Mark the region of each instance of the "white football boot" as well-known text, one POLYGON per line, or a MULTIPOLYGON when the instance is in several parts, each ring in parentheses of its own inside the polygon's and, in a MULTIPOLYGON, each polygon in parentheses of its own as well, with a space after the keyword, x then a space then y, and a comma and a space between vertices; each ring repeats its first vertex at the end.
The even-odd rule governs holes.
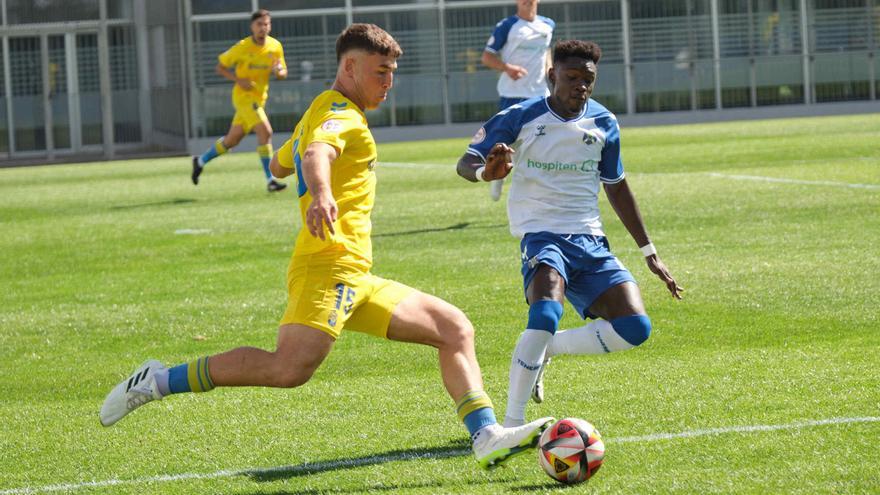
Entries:
POLYGON ((105 399, 100 412, 100 420, 103 426, 111 426, 133 410, 153 400, 159 400, 163 397, 159 393, 155 378, 155 372, 164 367, 158 360, 149 360, 143 364, 130 376, 114 387, 105 399))
POLYGON ((490 425, 476 432, 473 439, 473 450, 477 461, 484 469, 491 469, 499 466, 512 457, 537 446, 541 434, 556 421, 551 417, 545 417, 517 427, 505 428, 497 424, 490 425))
POLYGON ((490 181, 490 196, 492 200, 496 202, 500 200, 502 194, 502 190, 504 179, 499 179, 490 181))
POLYGON ((536 382, 532 390, 532 400, 536 403, 542 403, 544 399, 544 390, 543 379, 546 369, 550 362, 552 358, 547 358, 543 363, 537 375, 536 382))

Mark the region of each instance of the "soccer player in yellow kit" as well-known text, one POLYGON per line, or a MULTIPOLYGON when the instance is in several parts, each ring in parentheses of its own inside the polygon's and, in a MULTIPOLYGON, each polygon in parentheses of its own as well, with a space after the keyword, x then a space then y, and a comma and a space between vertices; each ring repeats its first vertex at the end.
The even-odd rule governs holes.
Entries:
POLYGON ((99 417, 106 427, 147 402, 180 392, 205 392, 217 386, 297 387, 307 382, 332 348, 342 330, 352 330, 387 339, 437 347, 442 380, 472 438, 474 455, 481 466, 490 468, 536 445, 541 434, 554 420, 546 417, 518 427, 505 428, 497 423, 491 401, 485 392, 474 348, 474 329, 460 309, 434 296, 370 273, 372 262, 370 214, 375 194, 377 150, 363 110, 378 108, 391 87, 401 48, 387 32, 372 24, 352 24, 337 38, 336 48, 338 67, 333 88, 317 96, 296 127, 292 137, 271 161, 272 172, 279 178, 295 174, 303 224, 297 239, 288 272, 289 303, 280 324, 275 352, 245 347, 170 368, 150 359, 112 390, 106 398, 99 417))
POLYGON ((257 134, 258 144, 257 150, 266 178, 268 192, 282 191, 287 185, 276 181, 271 174, 269 166, 272 155, 272 129, 264 108, 268 95, 269 78, 273 74, 279 79, 284 79, 288 76, 281 43, 268 35, 271 31, 271 18, 268 10, 262 9, 252 13, 250 27, 253 35, 244 38, 218 57, 219 62, 216 68, 218 74, 235 83, 232 95, 232 101, 236 111, 229 130, 225 136, 219 139, 201 155, 192 157, 192 182, 197 185, 206 164, 211 160, 233 148, 252 130, 257 134))

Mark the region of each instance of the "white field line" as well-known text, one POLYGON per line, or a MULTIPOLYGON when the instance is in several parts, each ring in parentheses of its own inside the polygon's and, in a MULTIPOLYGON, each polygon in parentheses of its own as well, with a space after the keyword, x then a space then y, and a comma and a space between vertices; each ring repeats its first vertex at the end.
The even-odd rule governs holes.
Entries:
MULTIPOLYGON (((829 181, 819 181, 772 177, 747 175, 729 174, 714 172, 705 172, 705 174, 713 177, 731 179, 803 185, 829 186, 861 189, 880 190, 880 185, 874 184, 868 184, 852 183, 829 181)), ((404 168, 415 169, 428 167, 432 168, 439 167, 447 167, 451 170, 454 170, 456 164, 417 163, 399 162, 379 162, 379 167, 404 168)), ((660 175, 679 175, 688 174, 685 172, 649 172, 647 173, 637 173, 632 175, 649 175, 653 176, 660 175)))
MULTIPOLYGON (((343 468, 357 467, 382 463, 419 459, 438 459, 470 455, 470 449, 456 449, 441 452, 409 453, 404 452, 352 459, 310 463, 292 466, 281 466, 269 468, 234 470, 222 470, 209 473, 184 473, 173 475, 162 475, 128 479, 111 479, 107 480, 17 488, 0 490, 0 495, 23 495, 40 493, 67 492, 90 488, 99 488, 120 485, 131 485, 157 483, 196 479, 210 479, 240 476, 262 476, 276 474, 305 474, 343 468)), ((770 425, 749 425, 690 430, 673 433, 660 433, 638 436, 629 436, 605 439, 605 443, 646 443, 666 440, 733 433, 748 433, 785 430, 795 430, 818 426, 880 422, 880 417, 844 417, 770 425)))
POLYGON ((808 185, 831 186, 864 189, 880 189, 880 185, 868 184, 851 183, 828 181, 818 181, 758 176, 746 175, 726 174, 720 173, 710 172, 706 174, 713 177, 741 180, 781 183, 789 184, 808 185))

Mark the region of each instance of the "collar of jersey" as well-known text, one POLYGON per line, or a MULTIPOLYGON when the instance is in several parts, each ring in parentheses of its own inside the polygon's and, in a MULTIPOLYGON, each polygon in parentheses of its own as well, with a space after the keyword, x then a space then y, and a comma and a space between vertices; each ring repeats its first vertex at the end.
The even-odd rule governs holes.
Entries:
POLYGON ((346 102, 351 103, 351 108, 354 108, 362 117, 366 119, 365 113, 362 109, 346 96, 337 90, 333 89, 328 89, 327 91, 331 92, 337 95, 345 100, 346 102))
POLYGON ((544 103, 550 113, 559 120, 563 122, 571 122, 582 119, 586 114, 588 110, 589 104, 589 98, 585 104, 581 114, 577 116, 570 119, 566 119, 560 116, 553 111, 549 104, 549 96, 544 98, 544 103))

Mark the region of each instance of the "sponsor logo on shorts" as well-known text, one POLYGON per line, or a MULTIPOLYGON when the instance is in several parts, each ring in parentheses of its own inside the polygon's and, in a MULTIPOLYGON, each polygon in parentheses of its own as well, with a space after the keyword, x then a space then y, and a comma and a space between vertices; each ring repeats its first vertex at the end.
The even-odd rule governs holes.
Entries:
POLYGON ((473 145, 478 144, 484 141, 486 137, 486 132, 485 130, 482 126, 473 137, 471 143, 469 143, 473 145))
POLYGON ((598 162, 594 160, 585 160, 581 162, 563 162, 557 161, 545 162, 529 159, 527 159, 527 168, 537 169, 549 172, 577 172, 588 173, 595 172, 598 167, 598 162))
POLYGON ((332 310, 329 315, 328 320, 328 325, 332 327, 335 327, 337 323, 337 312, 336 310, 332 310))

